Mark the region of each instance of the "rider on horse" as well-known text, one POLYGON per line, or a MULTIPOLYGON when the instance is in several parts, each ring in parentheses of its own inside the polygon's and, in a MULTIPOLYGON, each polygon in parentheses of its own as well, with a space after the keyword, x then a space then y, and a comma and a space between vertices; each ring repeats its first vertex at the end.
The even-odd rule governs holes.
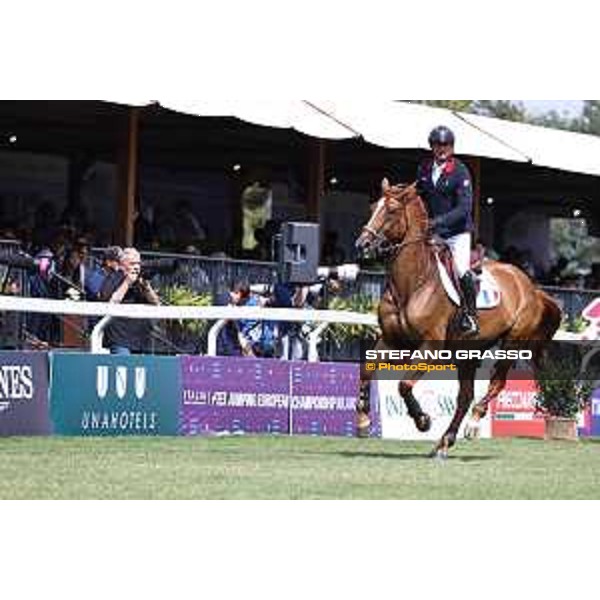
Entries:
POLYGON ((429 136, 429 141, 433 157, 426 159, 419 164, 417 174, 417 191, 428 207, 431 233, 441 237, 451 250, 460 283, 463 315, 459 325, 466 335, 477 335, 479 331, 476 303, 476 286, 475 277, 470 268, 471 242, 473 227, 473 187, 468 168, 454 156, 454 133, 443 125, 432 130, 429 136))

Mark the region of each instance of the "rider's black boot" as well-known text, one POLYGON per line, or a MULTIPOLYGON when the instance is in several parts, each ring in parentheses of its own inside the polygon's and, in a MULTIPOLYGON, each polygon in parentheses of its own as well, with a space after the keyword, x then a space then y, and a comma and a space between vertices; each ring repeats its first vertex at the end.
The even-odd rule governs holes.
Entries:
POLYGON ((463 313, 460 321, 460 325, 463 332, 468 335, 473 336, 479 334, 479 329, 478 316, 476 306, 476 287, 474 275, 469 270, 460 280, 461 289, 464 300, 463 313))

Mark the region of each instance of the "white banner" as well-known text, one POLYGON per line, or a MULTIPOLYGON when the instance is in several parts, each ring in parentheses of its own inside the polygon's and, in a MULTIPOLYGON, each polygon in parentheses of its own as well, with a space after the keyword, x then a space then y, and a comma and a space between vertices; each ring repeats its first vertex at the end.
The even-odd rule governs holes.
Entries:
MULTIPOLYGON (((371 398, 373 402, 378 402, 381 419, 381 433, 383 439, 418 440, 438 440, 445 432, 450 423, 455 411, 459 386, 456 378, 448 380, 432 380, 432 376, 426 376, 415 385, 414 394, 423 409, 432 419, 432 427, 427 433, 422 433, 417 430, 413 421, 408 414, 406 407, 398 391, 398 380, 373 380, 371 384, 371 398)), ((475 380, 475 402, 483 398, 489 384, 488 380, 475 380)), ((490 410, 486 418, 481 421, 480 428, 480 438, 491 438, 491 425, 490 410)), ((470 409, 459 430, 459 437, 464 437, 464 429, 470 415, 470 409)))

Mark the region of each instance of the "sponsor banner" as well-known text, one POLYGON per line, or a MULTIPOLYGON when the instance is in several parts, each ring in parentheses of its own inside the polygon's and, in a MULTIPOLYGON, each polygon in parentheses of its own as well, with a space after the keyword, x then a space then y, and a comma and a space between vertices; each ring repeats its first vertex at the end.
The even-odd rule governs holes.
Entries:
POLYGON ((596 437, 600 435, 600 388, 597 388, 592 395, 592 400, 590 408, 590 424, 589 435, 596 437))
MULTIPOLYGON (((359 365, 351 364, 319 363, 297 363, 291 363, 292 431, 297 434, 314 435, 354 436, 356 419, 355 407, 359 389, 359 365)), ((378 420, 375 413, 372 429, 375 436, 378 426, 378 420)))
MULTIPOLYGON (((411 440, 438 440, 446 431, 454 415, 459 387, 457 379, 444 379, 426 376, 416 384, 413 391, 424 412, 428 413, 432 420, 432 427, 428 432, 422 433, 417 430, 398 391, 399 380, 374 380, 371 385, 371 397, 375 404, 379 405, 381 424, 381 437, 390 439, 411 440)), ((481 422, 480 437, 485 438, 491 437, 491 420, 488 414, 481 422)), ((475 380, 475 397, 476 401, 482 398, 487 390, 488 382, 481 380, 475 380)), ((458 436, 463 438, 465 426, 468 420, 468 415, 462 423, 458 436)))
POLYGON ((46 435, 51 433, 48 402, 48 357, 46 353, 40 352, 23 352, 8 351, 0 353, 0 436, 19 435, 46 435))
POLYGON ((542 414, 536 412, 535 399, 537 392, 537 387, 534 381, 530 379, 510 379, 510 373, 506 386, 491 406, 492 420, 492 437, 534 437, 543 438, 545 434, 545 420, 542 414))
POLYGON ((178 417, 181 389, 178 357, 96 355, 73 353, 51 353, 51 368, 50 411, 55 433, 63 435, 90 435, 94 436, 123 435, 176 435, 178 431, 178 417))
MULTIPOLYGON (((358 392, 359 365, 346 364, 291 362, 276 360, 227 357, 203 357, 185 356, 181 358, 182 380, 181 434, 187 435, 241 434, 246 433, 273 433, 290 434, 290 428, 294 434, 352 436, 355 428, 355 405, 358 392)), ((374 425, 378 427, 378 420, 375 416, 374 425)))
POLYGON ((287 433, 289 424, 290 364, 279 360, 223 357, 181 356, 182 397, 180 423, 180 432, 184 435, 206 435, 226 433, 287 433))
MULTIPOLYGON (((545 438, 545 420, 543 414, 536 411, 536 401, 537 387, 534 380, 520 379, 508 379, 505 388, 491 405, 492 419, 492 437, 528 437, 545 438)), ((580 413, 577 420, 578 434, 582 436, 600 435, 600 417, 598 425, 598 431, 594 434, 594 397, 597 398, 598 407, 600 410, 600 390, 596 390, 592 396, 592 405, 580 413)))
POLYGON ((592 407, 590 403, 578 416, 577 426, 578 430, 578 437, 589 437, 593 435, 592 432, 593 423, 592 416, 592 407))

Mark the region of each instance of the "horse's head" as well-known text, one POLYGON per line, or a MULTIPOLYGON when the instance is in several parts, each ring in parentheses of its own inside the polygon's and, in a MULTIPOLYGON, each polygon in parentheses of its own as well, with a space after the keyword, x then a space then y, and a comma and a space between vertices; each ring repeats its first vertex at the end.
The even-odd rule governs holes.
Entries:
POLYGON ((411 228, 416 227, 425 231, 427 224, 427 215, 423 205, 417 194, 415 185, 390 185, 386 178, 382 182, 382 196, 373 206, 371 218, 364 227, 355 244, 358 251, 364 256, 381 255, 385 256, 397 246, 402 243, 411 228))

